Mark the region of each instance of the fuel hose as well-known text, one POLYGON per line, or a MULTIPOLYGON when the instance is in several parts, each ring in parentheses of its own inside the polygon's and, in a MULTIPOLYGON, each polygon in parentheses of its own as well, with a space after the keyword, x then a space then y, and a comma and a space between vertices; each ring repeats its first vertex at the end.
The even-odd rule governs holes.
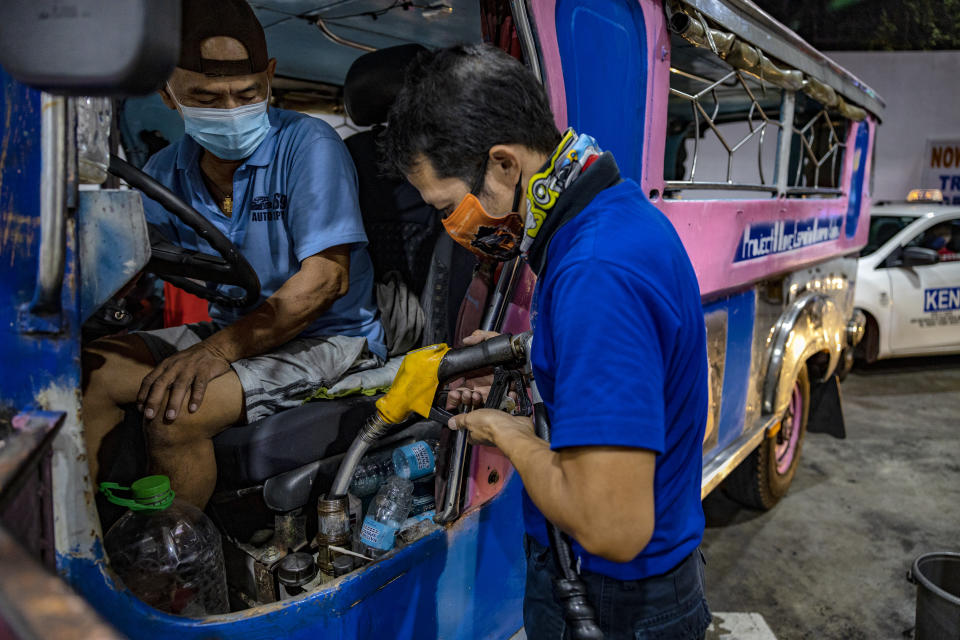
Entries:
MULTIPOLYGON (((553 579, 554 597, 563 611, 566 627, 570 640, 603 640, 603 635, 596 620, 596 613, 588 598, 586 587, 575 567, 572 549, 569 539, 559 528, 548 520, 546 523, 551 551, 560 576, 553 579)), ((534 401, 534 423, 537 436, 550 443, 550 425, 547 410, 536 388, 535 382, 531 380, 531 389, 534 401)))

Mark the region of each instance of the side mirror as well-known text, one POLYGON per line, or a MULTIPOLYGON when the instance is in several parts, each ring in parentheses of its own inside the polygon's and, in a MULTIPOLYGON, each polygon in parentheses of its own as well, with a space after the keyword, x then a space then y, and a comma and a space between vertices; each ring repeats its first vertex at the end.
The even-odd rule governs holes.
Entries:
POLYGON ((911 267, 918 266, 925 266, 935 264, 939 262, 940 256, 935 250, 927 248, 915 246, 903 248, 899 266, 911 267))
POLYGON ((0 5, 0 66, 20 83, 57 95, 112 96, 147 94, 159 88, 173 70, 179 55, 181 20, 181 0, 175 0, 21 0, 1 0, 0 5))

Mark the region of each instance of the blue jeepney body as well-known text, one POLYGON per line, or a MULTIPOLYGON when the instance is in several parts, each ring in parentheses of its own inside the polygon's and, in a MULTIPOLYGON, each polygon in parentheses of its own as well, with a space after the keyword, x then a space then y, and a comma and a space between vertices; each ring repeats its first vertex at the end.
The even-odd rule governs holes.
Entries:
MULTIPOLYGON (((771 54, 858 105, 822 107, 848 114, 829 142, 837 154, 832 184, 790 179, 786 166, 800 177, 805 167, 789 144, 795 131, 770 117, 770 136, 780 139, 776 182, 740 184, 740 199, 716 195, 737 185, 719 180, 697 182, 692 175, 669 175, 679 149, 692 135, 674 128, 677 102, 694 94, 672 84, 682 62, 699 71, 704 47, 681 50, 659 0, 520 0, 511 4, 524 59, 545 85, 560 128, 571 126, 594 135, 603 148, 613 150, 624 176, 636 180, 676 226, 700 278, 711 368, 711 408, 704 450, 703 495, 711 491, 763 441, 784 414, 799 368, 816 355, 826 356, 819 373, 829 379, 847 347, 856 252, 866 241, 870 153, 882 104, 871 91, 744 0, 726 2, 686 1, 683 9, 748 41, 765 32, 781 45, 771 54), (729 13, 742 10, 749 19, 737 22, 729 13), (709 197, 696 197, 696 190, 711 189, 709 197)), ((147 263, 134 245, 143 240, 140 196, 131 190, 67 190, 55 204, 65 215, 59 240, 49 227, 51 186, 40 177, 54 175, 75 183, 71 170, 51 173, 52 151, 42 143, 57 125, 49 114, 63 112, 65 100, 20 85, 0 68, 0 323, 0 409, 20 416, 41 410, 56 413, 64 420, 48 461, 52 529, 42 534, 54 551, 56 571, 121 633, 134 638, 509 638, 520 630, 525 571, 520 477, 511 470, 490 500, 472 505, 460 519, 360 569, 300 596, 199 620, 160 613, 136 599, 110 571, 87 466, 80 403, 81 326, 90 313, 147 263), (50 268, 58 274, 57 305, 50 302, 50 268), (50 246, 60 242, 63 251, 51 261, 50 246), (132 221, 130 229, 110 221, 132 221)), ((801 113, 801 90, 777 88, 778 113, 801 113)), ((270 43, 281 48, 299 46, 295 31, 270 43)), ((478 11, 472 1, 451 1, 455 12, 478 11)), ((774 104, 751 96, 742 113, 774 104)), ((714 54, 708 50, 713 65, 732 74, 714 54)), ((344 29, 345 36, 363 38, 362 29, 344 29)), ((262 21, 280 10, 260 7, 262 21)))

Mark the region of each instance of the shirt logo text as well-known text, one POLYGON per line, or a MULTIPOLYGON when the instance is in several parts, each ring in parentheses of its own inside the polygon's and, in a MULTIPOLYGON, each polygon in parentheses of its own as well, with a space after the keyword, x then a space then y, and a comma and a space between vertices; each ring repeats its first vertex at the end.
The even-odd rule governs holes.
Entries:
POLYGON ((271 196, 257 196, 253 198, 251 205, 251 220, 255 222, 268 221, 275 221, 286 217, 288 199, 285 194, 275 193, 271 196))

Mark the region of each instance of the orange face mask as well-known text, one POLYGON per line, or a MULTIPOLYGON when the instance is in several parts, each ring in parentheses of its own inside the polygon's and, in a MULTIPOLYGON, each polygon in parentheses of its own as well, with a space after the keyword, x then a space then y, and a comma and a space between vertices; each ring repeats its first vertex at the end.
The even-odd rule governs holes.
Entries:
POLYGON ((442 220, 443 225, 449 235, 458 243, 478 255, 502 261, 508 260, 516 256, 519 250, 519 241, 525 225, 519 214, 513 212, 501 217, 490 216, 473 193, 467 195, 450 215, 442 220))
POLYGON ((513 206, 510 213, 497 217, 489 215, 475 194, 482 187, 487 165, 486 158, 481 169, 480 177, 471 192, 466 195, 454 211, 441 222, 449 235, 458 243, 479 256, 504 261, 511 259, 519 253, 519 243, 524 230, 524 219, 517 211, 522 194, 521 179, 518 179, 513 206))

